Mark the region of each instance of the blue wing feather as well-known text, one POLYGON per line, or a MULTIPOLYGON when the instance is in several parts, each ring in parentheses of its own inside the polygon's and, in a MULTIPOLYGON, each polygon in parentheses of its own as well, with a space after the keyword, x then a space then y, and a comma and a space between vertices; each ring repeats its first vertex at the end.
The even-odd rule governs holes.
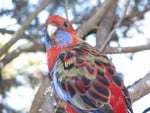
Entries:
POLYGON ((58 79, 57 75, 58 77, 57 72, 55 68, 57 67, 55 65, 52 72, 53 78, 53 82, 52 80, 55 90, 55 91, 58 97, 62 99, 62 100, 69 101, 70 100, 70 96, 66 94, 67 93, 63 91, 65 90, 62 90, 60 83, 59 84, 58 79))

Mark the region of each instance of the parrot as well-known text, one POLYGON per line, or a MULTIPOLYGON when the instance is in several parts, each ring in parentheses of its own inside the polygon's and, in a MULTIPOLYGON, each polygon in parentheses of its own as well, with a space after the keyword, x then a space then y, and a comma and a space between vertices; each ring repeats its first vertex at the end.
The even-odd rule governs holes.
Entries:
POLYGON ((55 94, 59 104, 64 108, 66 113, 133 113, 130 97, 127 89, 124 84, 122 77, 117 74, 115 67, 108 57, 97 49, 92 46, 77 36, 77 34, 70 21, 61 16, 57 15, 50 15, 46 21, 45 25, 46 31, 44 39, 45 49, 46 47, 47 60, 48 68, 51 79, 52 77, 52 82, 54 89, 55 94))

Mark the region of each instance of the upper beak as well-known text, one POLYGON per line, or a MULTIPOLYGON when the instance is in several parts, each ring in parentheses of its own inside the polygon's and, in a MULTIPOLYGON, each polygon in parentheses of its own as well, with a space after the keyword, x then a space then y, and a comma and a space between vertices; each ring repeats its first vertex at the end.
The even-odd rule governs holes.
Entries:
POLYGON ((47 33, 51 39, 52 38, 53 38, 54 35, 57 29, 57 27, 55 25, 51 24, 50 23, 47 27, 47 33))

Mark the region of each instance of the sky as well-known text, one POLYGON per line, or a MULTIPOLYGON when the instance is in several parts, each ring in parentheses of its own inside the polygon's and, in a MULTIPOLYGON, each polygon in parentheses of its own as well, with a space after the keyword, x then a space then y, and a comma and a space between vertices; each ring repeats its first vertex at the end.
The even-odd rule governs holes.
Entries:
MULTIPOLYGON (((116 67, 117 71, 123 73, 124 75, 124 79, 126 86, 133 84, 135 81, 141 78, 149 72, 150 72, 150 59, 149 61, 150 55, 150 50, 146 50, 148 51, 143 51, 132 54, 120 54, 108 55, 112 60, 112 61, 116 67), (131 61, 130 56, 133 55, 133 57, 131 61)), ((27 85, 28 84, 24 82, 25 86, 20 86, 16 88, 13 87, 8 93, 7 91, 7 98, 2 102, 9 106, 10 106, 15 109, 20 111, 24 110, 25 111, 29 109, 31 101, 32 101, 36 92, 37 91, 33 91, 31 87, 27 85), (26 94, 21 92, 26 91, 26 94), (18 103, 22 103, 23 104, 18 104, 18 103)), ((119 42, 122 47, 135 46, 147 43, 147 39, 150 39, 150 31, 149 33, 150 24, 149 19, 150 21, 150 12, 148 12, 144 17, 144 19, 134 24, 136 25, 140 25, 139 29, 143 32, 139 33, 135 30, 134 26, 127 34, 129 36, 133 38, 124 38, 121 34, 121 29, 119 30, 118 28, 117 32, 119 36, 120 37, 119 42)), ((135 113, 140 113, 146 108, 150 106, 150 104, 148 100, 150 99, 150 94, 133 103, 133 108, 135 113)), ((0 18, 0 27, 2 27, 6 26, 6 20, 8 25, 10 24, 12 25, 16 23, 16 20, 12 20, 12 19, 8 17, 3 17, 5 18, 0 18)), ((3 7, 10 7, 10 10, 13 6, 11 4, 10 0, 0 0, 0 8, 3 7)), ((9 35, 4 35, 0 34, 0 42, 6 42, 12 37, 9 35)), ((94 46, 95 46, 95 41, 93 37, 95 35, 90 35, 92 36, 87 37, 87 42, 94 46)), ((39 21, 43 22, 46 20, 42 18, 48 15, 48 13, 43 11, 38 16, 42 19, 39 21)), ((17 60, 15 64, 19 66, 21 61, 22 63, 22 60, 23 56, 20 56, 17 60)), ((46 67, 46 60, 41 60, 40 62, 44 62, 41 67, 46 67)), ((32 4, 36 4, 38 0, 31 0, 32 4)), ((117 46, 116 42, 112 42, 111 45, 113 46, 117 46)), ((15 29, 17 29, 21 26, 15 24, 15 29)), ((23 81, 21 77, 16 79, 19 81, 23 81)), ((44 59, 45 58, 45 54, 39 54, 44 57, 42 58, 44 59)), ((2 97, 0 94, 0 102, 2 101, 2 97)), ((34 60, 34 55, 33 58, 34 60)))

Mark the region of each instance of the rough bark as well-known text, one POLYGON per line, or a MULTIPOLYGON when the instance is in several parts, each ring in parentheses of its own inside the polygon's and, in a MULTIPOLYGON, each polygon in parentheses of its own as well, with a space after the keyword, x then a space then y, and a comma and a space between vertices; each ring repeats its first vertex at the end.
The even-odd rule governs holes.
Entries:
POLYGON ((128 90, 129 90, 132 103, 133 102, 134 102, 141 98, 150 93, 150 74, 149 72, 146 76, 139 80, 134 83, 133 85, 129 86, 128 90))
MULTIPOLYGON (((50 87, 50 81, 49 77, 46 77, 41 84, 37 92, 34 100, 31 107, 30 112, 31 113, 39 113, 41 110, 42 102, 43 104, 44 106, 46 101, 45 99, 44 104, 43 101, 45 98, 44 97, 44 93, 46 90, 46 88, 50 87)), ((49 101, 50 105, 49 107, 54 106, 51 104, 54 104, 50 102, 52 101, 49 101)), ((52 99, 54 98, 53 96, 52 99)), ((51 111, 50 113, 52 113, 51 111)), ((50 97, 51 99, 51 96, 50 97)))
POLYGON ((102 46, 106 39, 109 33, 113 26, 113 24, 115 20, 115 16, 116 10, 117 0, 114 0, 113 3, 114 4, 111 4, 110 8, 109 8, 104 16, 101 21, 97 29, 96 36, 96 48, 98 48, 98 49, 102 46))

